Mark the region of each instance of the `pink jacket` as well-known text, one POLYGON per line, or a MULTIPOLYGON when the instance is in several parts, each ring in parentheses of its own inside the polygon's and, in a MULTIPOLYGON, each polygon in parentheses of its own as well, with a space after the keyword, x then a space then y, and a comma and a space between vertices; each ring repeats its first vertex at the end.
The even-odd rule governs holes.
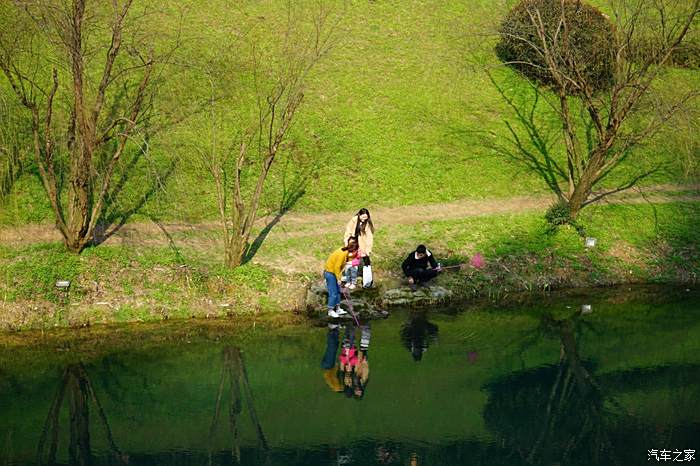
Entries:
POLYGON ((341 364, 344 365, 350 364, 352 366, 357 366, 358 362, 357 350, 354 346, 349 348, 343 348, 340 355, 339 359, 341 364))

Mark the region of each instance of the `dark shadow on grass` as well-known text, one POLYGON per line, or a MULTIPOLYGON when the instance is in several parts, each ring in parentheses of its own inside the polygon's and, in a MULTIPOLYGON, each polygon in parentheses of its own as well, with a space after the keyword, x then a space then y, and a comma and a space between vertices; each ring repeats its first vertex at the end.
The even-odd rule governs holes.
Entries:
POLYGON ((244 255, 243 264, 247 263, 252 260, 273 228, 279 223, 282 218, 304 195, 309 182, 316 173, 318 169, 318 165, 309 165, 303 171, 295 176, 290 184, 287 183, 287 174, 289 170, 285 170, 283 180, 283 188, 282 195, 277 212, 273 217, 258 234, 254 240, 248 247, 244 255))
POLYGON ((102 218, 95 229, 92 244, 96 246, 102 243, 120 230, 134 214, 140 211, 146 203, 160 191, 174 172, 176 164, 175 160, 171 160, 167 167, 160 169, 154 168, 147 188, 132 205, 124 207, 119 206, 116 202, 137 166, 138 162, 144 157, 143 151, 139 151, 131 159, 107 197, 108 201, 105 206, 102 218))
POLYGON ((688 284, 697 284, 700 278, 700 237, 698 233, 700 229, 700 203, 696 201, 677 203, 678 208, 677 213, 671 218, 661 219, 655 207, 654 212, 656 223, 656 238, 650 246, 655 252, 657 256, 656 260, 663 270, 663 276, 659 278, 664 281, 688 284))
POLYGON ((258 234, 253 242, 249 246, 244 256, 243 264, 251 261, 273 228, 279 223, 282 218, 304 194, 305 190, 302 188, 287 200, 283 206, 272 219, 265 226, 258 234))
POLYGON ((186 262, 180 250, 175 243, 173 236, 169 233, 161 221, 157 218, 153 216, 149 216, 150 220, 159 228, 168 241, 168 246, 173 252, 179 263, 184 263, 186 262))

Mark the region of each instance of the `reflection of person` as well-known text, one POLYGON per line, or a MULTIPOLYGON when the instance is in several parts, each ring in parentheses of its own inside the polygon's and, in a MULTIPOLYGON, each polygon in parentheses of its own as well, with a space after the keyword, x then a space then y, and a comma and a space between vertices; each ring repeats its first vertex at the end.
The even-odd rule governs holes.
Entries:
POLYGON ((354 325, 350 324, 346 327, 345 334, 339 358, 339 375, 343 381, 343 389, 346 396, 351 397, 353 393, 353 376, 358 363, 359 362, 357 349, 355 345, 355 330, 354 325))
POLYGON ((415 251, 411 252, 402 263, 402 267, 404 274, 408 279, 409 284, 413 290, 416 284, 425 283, 435 277, 442 269, 441 265, 436 261, 432 253, 422 244, 417 247, 415 251))
POLYGON ((334 251, 327 259, 324 271, 324 276, 326 283, 328 294, 328 300, 327 304, 329 317, 335 318, 348 313, 339 307, 340 299, 340 284, 342 272, 346 263, 357 249, 357 241, 353 238, 349 238, 347 245, 334 251))
POLYGON ((430 343, 437 340, 438 332, 438 326, 428 321, 424 312, 417 314, 412 314, 410 320, 403 325, 400 332, 401 338, 405 347, 411 352, 413 359, 417 362, 422 360, 423 354, 428 348, 430 343))
POLYGON ((376 456, 378 464, 393 464, 399 460, 399 456, 390 445, 379 445, 376 449, 376 456))
POLYGON ((358 354, 358 361, 355 369, 355 373, 353 379, 353 394, 355 398, 359 400, 363 398, 365 393, 365 389, 369 378, 369 371, 368 352, 371 334, 371 329, 369 324, 361 326, 360 348, 358 354))
POLYGON ((359 340, 359 348, 357 342, 355 325, 349 323, 345 328, 342 345, 339 344, 338 327, 331 324, 329 332, 327 347, 322 363, 324 370, 324 378, 334 392, 343 392, 347 398, 363 399, 369 376, 368 352, 371 332, 370 325, 362 325, 359 340), (337 368, 335 380, 331 381, 333 368, 337 368), (334 359, 340 345, 337 367, 334 360, 334 359))
POLYGON ((370 265, 370 256, 373 246, 373 239, 374 227, 368 209, 362 207, 357 214, 350 219, 346 226, 344 237, 344 242, 347 246, 349 238, 354 237, 358 239, 360 253, 363 259, 363 265, 370 265))
POLYGON ((343 388, 336 376, 336 356, 339 345, 339 326, 336 324, 329 324, 328 326, 326 350, 322 359, 321 364, 324 380, 331 390, 337 393, 342 392, 343 388))

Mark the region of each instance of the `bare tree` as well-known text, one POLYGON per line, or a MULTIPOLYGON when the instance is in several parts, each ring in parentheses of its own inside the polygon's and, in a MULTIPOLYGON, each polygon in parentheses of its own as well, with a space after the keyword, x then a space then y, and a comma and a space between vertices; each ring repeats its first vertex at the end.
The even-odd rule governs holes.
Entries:
POLYGON ((15 99, 10 100, 0 93, 0 202, 3 202, 12 189, 15 182, 24 170, 26 163, 25 157, 27 149, 30 145, 31 138, 27 138, 26 129, 22 123, 21 119, 17 117, 17 105, 14 101, 15 99))
POLYGON ((501 42, 497 48, 499 58, 526 78, 532 90, 525 105, 492 80, 515 113, 521 129, 509 123, 508 145, 498 145, 498 151, 537 172, 566 207, 569 220, 574 221, 582 208, 607 196, 630 188, 659 169, 658 165, 640 169, 613 188, 600 189, 601 183, 619 168, 626 159, 639 161, 634 149, 652 137, 699 94, 697 89, 681 91, 672 97, 660 98, 654 89, 675 54, 681 50, 697 23, 700 1, 678 2, 663 0, 609 0, 610 17, 577 0, 525 0, 516 6, 501 26, 501 42), (547 103, 555 114, 565 153, 564 163, 555 154, 557 144, 547 126, 536 123, 537 105, 547 103), (640 46, 651 43, 656 44, 640 53, 640 46), (600 34, 591 33, 597 28, 600 34))
POLYGON ((15 0, 3 2, 2 8, 13 21, 0 36, 0 68, 19 101, 28 111, 31 123, 32 149, 40 177, 55 216, 56 225, 69 251, 80 252, 88 245, 108 199, 115 171, 131 139, 142 123, 147 112, 154 74, 154 44, 129 23, 133 0, 113 0, 104 4, 82 0, 15 0))
MULTIPOLYGON (((270 171, 288 136, 290 128, 302 103, 309 73, 329 51, 334 43, 335 32, 341 18, 321 0, 312 13, 288 3, 286 20, 279 33, 265 39, 275 43, 265 52, 252 41, 244 38, 240 49, 250 51, 251 59, 239 73, 248 73, 250 88, 226 89, 226 93, 242 93, 253 97, 252 121, 248 120, 246 105, 236 108, 225 107, 224 113, 238 112, 235 118, 239 127, 234 133, 220 136, 221 129, 213 106, 217 89, 221 87, 241 86, 241 81, 232 81, 227 73, 223 73, 226 81, 222 81, 222 72, 207 70, 212 89, 211 141, 208 148, 196 148, 214 183, 218 213, 225 244, 225 264, 231 267, 239 266, 243 262, 250 247, 250 240, 270 171), (233 142, 225 145, 224 140, 233 142)), ((288 198, 282 202, 288 204, 288 198)))

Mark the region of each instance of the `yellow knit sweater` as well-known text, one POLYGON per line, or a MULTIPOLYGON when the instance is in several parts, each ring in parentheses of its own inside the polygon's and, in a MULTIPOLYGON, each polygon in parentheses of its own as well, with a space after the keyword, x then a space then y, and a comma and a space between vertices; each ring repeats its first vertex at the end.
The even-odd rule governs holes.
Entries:
POLYGON ((340 280, 341 278, 342 272, 344 265, 348 260, 350 256, 348 252, 343 250, 340 248, 331 254, 327 260, 325 267, 325 271, 335 274, 337 279, 340 280))

